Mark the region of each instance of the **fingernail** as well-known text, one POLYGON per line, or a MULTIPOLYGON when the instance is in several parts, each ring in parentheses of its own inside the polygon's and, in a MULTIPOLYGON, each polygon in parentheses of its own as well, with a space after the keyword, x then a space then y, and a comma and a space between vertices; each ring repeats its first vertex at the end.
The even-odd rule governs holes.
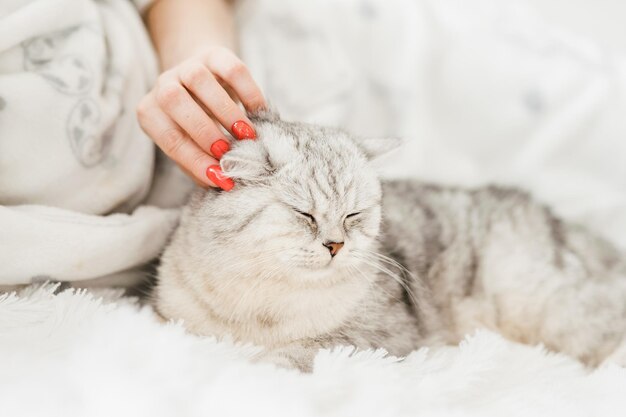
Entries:
POLYGON ((233 124, 231 130, 234 135, 238 140, 249 139, 256 139, 256 134, 253 128, 244 121, 240 120, 233 124))
POLYGON ((218 165, 212 165, 207 168, 206 173, 207 176, 212 182, 225 191, 230 191, 234 186, 234 181, 230 178, 226 177, 223 173, 221 167, 218 165))
POLYGON ((219 139, 210 146, 210 151, 212 154, 216 159, 221 159, 221 158, 224 154, 230 150, 230 146, 228 142, 226 140, 220 139, 219 139))

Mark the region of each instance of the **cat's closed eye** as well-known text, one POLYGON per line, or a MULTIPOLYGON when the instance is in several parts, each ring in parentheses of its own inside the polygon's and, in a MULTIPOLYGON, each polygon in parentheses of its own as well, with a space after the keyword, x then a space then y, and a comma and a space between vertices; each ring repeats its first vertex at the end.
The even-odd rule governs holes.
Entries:
POLYGON ((313 223, 316 223, 315 217, 312 214, 301 211, 297 209, 293 208, 293 210, 301 216, 307 219, 313 223))
POLYGON ((347 228, 355 224, 358 217, 361 213, 362 212, 354 212, 345 216, 343 223, 344 224, 344 228, 347 228))

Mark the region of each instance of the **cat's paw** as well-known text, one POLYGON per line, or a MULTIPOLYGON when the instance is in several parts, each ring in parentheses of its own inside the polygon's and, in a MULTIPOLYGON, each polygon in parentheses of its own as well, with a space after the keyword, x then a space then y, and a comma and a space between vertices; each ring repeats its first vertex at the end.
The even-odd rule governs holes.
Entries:
POLYGON ((313 371, 313 361, 315 353, 308 350, 288 348, 289 349, 283 349, 271 351, 266 351, 255 358, 255 362, 271 363, 280 368, 289 369, 296 369, 302 372, 309 373, 313 371))

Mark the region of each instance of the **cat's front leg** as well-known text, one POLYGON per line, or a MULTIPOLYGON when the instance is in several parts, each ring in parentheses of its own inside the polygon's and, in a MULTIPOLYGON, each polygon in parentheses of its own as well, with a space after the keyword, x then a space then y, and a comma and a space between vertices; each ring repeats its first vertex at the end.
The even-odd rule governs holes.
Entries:
POLYGON ((309 343, 295 342, 288 345, 274 349, 267 349, 257 357, 257 361, 273 363, 279 367, 290 369, 298 369, 303 372, 312 372, 314 359, 318 351, 321 346, 316 346, 309 343))

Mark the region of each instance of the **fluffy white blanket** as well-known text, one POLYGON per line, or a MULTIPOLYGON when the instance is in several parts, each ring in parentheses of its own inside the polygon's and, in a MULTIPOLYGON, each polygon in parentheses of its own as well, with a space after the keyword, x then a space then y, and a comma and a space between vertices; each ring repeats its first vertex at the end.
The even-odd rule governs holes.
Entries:
POLYGON ((3 416, 17 417, 56 416, 289 416, 481 416, 623 416, 626 409, 626 370, 615 366, 589 371, 565 356, 546 353, 543 349, 511 343, 492 333, 480 332, 470 337, 458 347, 433 350, 421 349, 403 360, 385 356, 383 351, 353 352, 351 347, 319 352, 312 375, 277 369, 273 365, 253 364, 246 360, 258 349, 186 334, 179 324, 162 325, 149 307, 141 308, 127 299, 118 299, 115 293, 105 293, 95 296, 87 292, 62 291, 55 295, 56 286, 48 285, 41 287, 31 287, 20 293, 0 296, 0 357, 4 358, 0 378, 0 402, 3 416))

